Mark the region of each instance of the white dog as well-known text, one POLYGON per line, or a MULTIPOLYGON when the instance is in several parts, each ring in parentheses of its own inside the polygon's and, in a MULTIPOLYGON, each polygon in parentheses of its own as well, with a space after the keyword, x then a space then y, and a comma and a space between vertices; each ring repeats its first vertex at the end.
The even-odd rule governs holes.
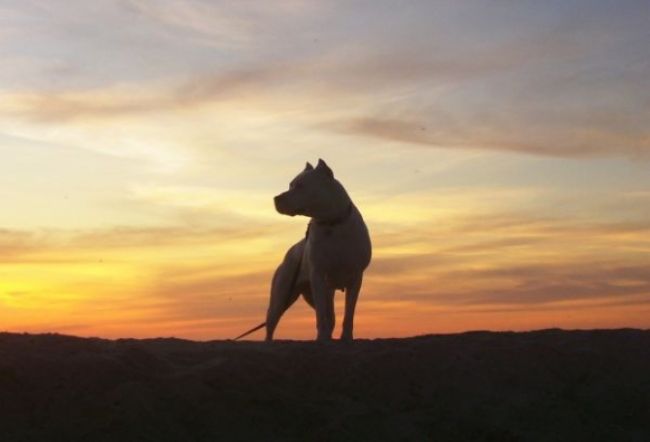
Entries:
POLYGON ((318 341, 326 341, 331 339, 335 323, 334 296, 336 288, 346 292, 345 311, 341 340, 353 340, 353 319, 357 300, 361 286, 363 273, 371 260, 371 244, 367 228, 360 213, 341 184, 334 177, 332 171, 323 160, 319 159, 317 168, 307 163, 305 169, 291 181, 289 190, 274 198, 276 210, 280 213, 291 216, 302 215, 311 218, 305 237, 290 248, 273 276, 270 300, 266 322, 243 334, 238 339, 266 325, 266 341, 272 340, 275 329, 281 317, 300 295, 315 309, 318 341))

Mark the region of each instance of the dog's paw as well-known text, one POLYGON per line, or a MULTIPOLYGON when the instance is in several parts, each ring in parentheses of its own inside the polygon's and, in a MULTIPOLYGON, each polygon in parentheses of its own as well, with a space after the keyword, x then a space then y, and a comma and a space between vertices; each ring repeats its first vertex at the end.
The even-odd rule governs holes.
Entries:
POLYGON ((328 343, 332 342, 332 340, 331 336, 325 335, 319 335, 316 340, 316 342, 321 343, 328 343))
POLYGON ((351 334, 342 334, 340 337, 340 341, 342 342, 349 343, 353 341, 353 338, 351 334))

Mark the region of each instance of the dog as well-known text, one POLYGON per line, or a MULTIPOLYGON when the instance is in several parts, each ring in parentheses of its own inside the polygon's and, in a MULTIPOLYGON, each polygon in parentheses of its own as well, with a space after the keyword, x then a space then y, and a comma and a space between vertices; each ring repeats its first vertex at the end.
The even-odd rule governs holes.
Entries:
POLYGON ((328 165, 320 158, 315 168, 309 163, 290 183, 288 191, 274 197, 275 209, 281 214, 291 216, 301 215, 311 218, 305 237, 290 248, 272 277, 270 299, 265 322, 243 334, 238 339, 266 326, 266 341, 272 341, 275 330, 283 314, 301 295, 316 312, 317 341, 331 341, 335 323, 334 296, 336 289, 345 291, 345 311, 341 336, 341 340, 349 341, 353 340, 353 320, 364 272, 371 260, 371 244, 368 229, 359 211, 328 165))

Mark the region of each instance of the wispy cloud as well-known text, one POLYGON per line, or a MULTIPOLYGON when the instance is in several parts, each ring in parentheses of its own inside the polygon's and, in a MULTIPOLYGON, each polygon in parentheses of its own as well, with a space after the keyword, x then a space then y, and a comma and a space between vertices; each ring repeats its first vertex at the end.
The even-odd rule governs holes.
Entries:
POLYGON ((366 117, 354 118, 324 124, 323 127, 345 134, 372 138, 387 141, 441 149, 460 148, 496 150, 537 155, 573 158, 621 156, 647 159, 650 152, 650 132, 640 120, 645 118, 631 111, 627 119, 612 111, 609 118, 604 114, 592 116, 592 121, 585 121, 584 116, 562 115, 563 122, 556 116, 550 118, 540 115, 540 120, 521 121, 518 117, 497 114, 474 118, 448 114, 441 110, 411 119, 366 117))
MULTIPOLYGON (((125 227, 85 232, 48 232, 2 231, 0 245, 5 253, 0 267, 13 270, 1 296, 8 312, 20 308, 21 316, 6 320, 9 327, 41 323, 38 308, 46 295, 71 322, 98 319, 95 328, 79 328, 84 334, 100 328, 117 336, 135 328, 146 337, 150 334, 139 326, 147 323, 150 330, 164 330, 170 327, 191 337, 226 337, 262 317, 266 306, 271 275, 292 240, 292 233, 282 225, 261 225, 213 228, 183 225, 164 227, 125 227), (35 272, 43 272, 38 284, 29 276, 35 272), (75 311, 83 311, 87 320, 75 319, 75 311), (119 273, 121 280, 105 279, 119 273)), ((580 303, 582 309, 604 308, 602 302, 617 302, 624 306, 646 306, 650 301, 650 280, 648 276, 650 244, 646 239, 650 226, 646 223, 584 223, 496 214, 491 217, 442 218, 437 224, 420 223, 396 232, 391 224, 373 231, 374 259, 365 279, 363 316, 368 327, 399 314, 406 307, 423 311, 489 315, 525 308, 551 311, 569 303, 580 303)), ((310 336, 311 310, 300 307, 290 316, 290 323, 299 328, 301 335, 310 336)))
POLYGON ((201 75, 175 85, 161 84, 153 89, 134 86, 76 92, 36 92, 5 95, 0 111, 6 115, 47 123, 81 120, 117 119, 181 111, 192 111, 205 106, 234 106, 289 114, 309 108, 312 116, 303 121, 303 130, 323 129, 339 133, 427 147, 483 149, 572 158, 617 156, 646 157, 650 148, 650 134, 644 122, 649 118, 645 93, 635 94, 622 104, 616 96, 592 108, 592 99, 575 95, 573 104, 566 104, 564 96, 549 95, 537 103, 524 95, 518 97, 508 90, 492 103, 471 101, 464 106, 454 87, 446 88, 445 81, 460 81, 464 75, 489 76, 494 68, 491 64, 469 66, 414 60, 399 61, 387 54, 382 58, 351 62, 334 59, 311 60, 257 66, 201 75), (379 94, 368 115, 337 109, 336 103, 355 103, 365 109, 371 94, 379 94), (430 82, 434 92, 429 98, 413 96, 412 89, 427 87, 421 82, 430 82))
MULTIPOLYGON (((571 158, 623 156, 646 157, 650 149, 648 76, 646 36, 632 19, 627 33, 612 37, 621 16, 608 21, 598 14, 590 25, 559 21, 534 21, 530 32, 506 31, 498 38, 473 30, 481 45, 471 45, 463 38, 454 39, 437 28, 429 29, 427 38, 421 38, 423 22, 415 15, 399 25, 402 32, 392 41, 385 39, 382 25, 389 17, 377 16, 367 24, 369 35, 356 36, 353 27, 317 33, 307 42, 301 41, 293 51, 275 39, 269 40, 276 57, 267 58, 253 35, 267 25, 270 34, 278 36, 285 19, 283 9, 308 21, 319 21, 311 4, 292 3, 276 8, 174 2, 158 4, 138 1, 127 3, 127 10, 146 18, 149 27, 169 30, 175 36, 190 36, 219 44, 234 39, 249 49, 248 56, 239 58, 230 52, 204 53, 206 61, 215 56, 221 63, 197 62, 180 71, 167 69, 164 75, 145 79, 134 77, 88 87, 5 89, 0 114, 28 121, 51 124, 89 120, 106 121, 140 117, 149 118, 171 112, 205 110, 204 106, 216 106, 220 110, 244 109, 297 122, 295 134, 317 130, 440 149, 482 149, 571 158), (356 38, 375 40, 376 45, 354 43, 356 38), (602 27, 612 31, 604 35, 602 27)), ((129 22, 121 10, 104 5, 114 20, 129 22)), ((325 8, 324 17, 337 16, 337 8, 325 8)), ((422 14, 431 12, 425 5, 422 14)))

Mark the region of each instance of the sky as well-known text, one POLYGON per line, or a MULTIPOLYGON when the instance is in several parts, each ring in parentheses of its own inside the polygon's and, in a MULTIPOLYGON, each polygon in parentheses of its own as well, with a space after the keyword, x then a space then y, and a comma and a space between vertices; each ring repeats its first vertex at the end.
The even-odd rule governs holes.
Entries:
MULTIPOLYGON (((271 276, 289 247, 303 237, 308 219, 275 213, 272 200, 308 162, 325 159, 363 214, 373 241, 373 260, 366 273, 355 320, 355 336, 371 338, 481 330, 527 330, 553 327, 582 328, 650 327, 650 1, 280 1, 118 0, 0 1, 0 264, 0 331, 51 332, 112 338, 170 336, 201 340, 230 338, 264 320, 271 276)), ((315 335, 315 316, 302 299, 282 318, 276 337, 311 340, 315 335)), ((344 299, 339 291, 336 300, 338 335, 344 299)))

